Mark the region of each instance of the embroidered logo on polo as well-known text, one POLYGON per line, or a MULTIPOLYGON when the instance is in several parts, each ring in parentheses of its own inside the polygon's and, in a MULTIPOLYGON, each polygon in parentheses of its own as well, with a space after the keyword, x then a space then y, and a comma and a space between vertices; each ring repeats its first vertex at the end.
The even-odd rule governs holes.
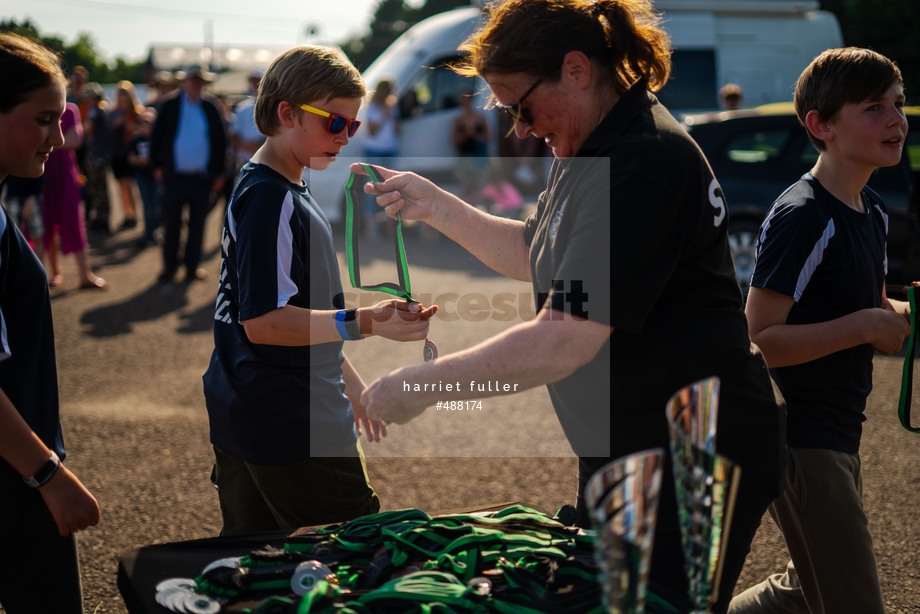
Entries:
POLYGON ((556 238, 563 214, 569 201, 569 197, 567 197, 563 200, 562 204, 558 210, 554 215, 551 221, 549 232, 549 238, 554 240, 556 238))

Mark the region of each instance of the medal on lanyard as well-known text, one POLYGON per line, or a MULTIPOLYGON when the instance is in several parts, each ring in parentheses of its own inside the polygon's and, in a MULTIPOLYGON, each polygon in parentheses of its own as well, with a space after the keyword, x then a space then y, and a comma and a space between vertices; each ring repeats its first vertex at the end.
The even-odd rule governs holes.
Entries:
MULTIPOLYGON (((398 283, 387 282, 366 286, 361 285, 359 266, 359 244, 361 212, 361 201, 359 195, 359 184, 357 173, 351 173, 345 185, 346 203, 346 260, 352 286, 357 289, 383 292, 404 299, 409 303, 416 302, 411 295, 411 288, 399 213, 397 211, 395 236, 396 260, 398 276, 398 283)), ((425 362, 434 360, 438 355, 436 346, 430 339, 426 339, 423 354, 425 362)), ((372 182, 379 182, 383 181, 371 165, 361 163, 372 182)))
POLYGON ((916 344, 918 333, 918 315, 915 294, 917 287, 911 286, 906 289, 910 308, 909 320, 911 329, 902 370, 902 379, 898 410, 899 419, 904 428, 914 433, 920 433, 920 427, 912 427, 910 417, 910 409, 912 393, 913 364, 916 352, 916 344))

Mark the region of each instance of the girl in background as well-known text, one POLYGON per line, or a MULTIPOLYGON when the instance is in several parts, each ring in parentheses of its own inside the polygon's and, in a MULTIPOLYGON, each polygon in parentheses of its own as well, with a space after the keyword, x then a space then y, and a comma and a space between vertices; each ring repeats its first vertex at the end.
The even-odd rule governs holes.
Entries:
POLYGON ((104 289, 108 283, 92 271, 89 263, 87 238, 81 196, 81 186, 75 151, 84 142, 79 110, 75 103, 67 103, 60 121, 60 127, 65 141, 52 151, 45 166, 45 179, 42 199, 45 231, 44 237, 45 249, 47 254, 49 274, 49 286, 53 288, 60 286, 63 280, 58 250, 65 255, 74 254, 80 277, 80 288, 93 289, 104 289))
POLYGON ((135 188, 134 170, 128 159, 131 138, 138 128, 138 117, 143 108, 139 101, 134 85, 129 81, 123 80, 118 83, 115 103, 110 115, 112 153, 111 160, 112 171, 119 185, 124 217, 120 229, 134 228, 137 224, 136 204, 134 196, 135 188))
MULTIPOLYGON (((4 208, 0 213, 0 414, 0 532, 0 605, 9 614, 52 612, 59 614, 83 614, 82 595, 77 552, 73 532, 99 523, 98 502, 61 461, 66 458, 60 422, 51 304, 44 268, 4 208)), ((0 180, 7 176, 40 177, 51 151, 65 142, 59 123, 65 108, 66 78, 54 53, 32 40, 13 34, 0 34, 0 73, 6 81, 0 92, 0 180)))

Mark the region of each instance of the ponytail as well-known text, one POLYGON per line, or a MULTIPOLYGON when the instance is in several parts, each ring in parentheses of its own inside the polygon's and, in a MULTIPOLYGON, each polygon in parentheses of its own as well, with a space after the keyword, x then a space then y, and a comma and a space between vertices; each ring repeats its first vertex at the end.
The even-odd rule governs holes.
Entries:
POLYGON ((469 54, 454 70, 465 75, 507 74, 521 72, 554 78, 567 52, 578 50, 591 58, 607 77, 615 81, 616 88, 623 92, 639 79, 646 79, 651 90, 657 90, 664 86, 670 73, 670 37, 660 26, 660 17, 648 0, 510 0, 490 5, 488 22, 461 45, 460 50, 469 54))

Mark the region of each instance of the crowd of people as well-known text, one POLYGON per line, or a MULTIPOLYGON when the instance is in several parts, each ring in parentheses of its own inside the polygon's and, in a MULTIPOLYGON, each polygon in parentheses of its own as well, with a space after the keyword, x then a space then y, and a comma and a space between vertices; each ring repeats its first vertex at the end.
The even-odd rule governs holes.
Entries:
MULTIPOLYGON (((79 70, 71 76, 68 102, 65 76, 54 54, 23 37, 0 34, 0 71, 11 76, 0 100, 0 177, 45 178, 40 194, 74 185, 34 224, 36 184, 18 185, 0 220, 0 490, 0 600, 10 614, 32 611, 45 598, 42 611, 79 612, 80 593, 73 532, 99 522, 97 501, 66 467, 58 406, 49 287, 52 283, 11 213, 18 210, 26 232, 42 235, 46 253, 55 246, 85 262, 85 224, 111 232, 105 178, 110 171, 129 192, 144 166, 162 208, 164 284, 184 265, 186 282, 200 278, 202 221, 234 172, 222 233, 220 288, 214 316, 214 350, 203 380, 224 536, 343 521, 378 511, 381 503, 369 481, 360 436, 375 442, 388 435, 388 424, 409 422, 438 401, 494 396, 501 391, 463 386, 428 392, 427 382, 499 380, 519 391, 544 385, 579 466, 572 487, 577 527, 593 526, 585 495, 589 479, 618 458, 653 448, 668 449, 666 402, 679 389, 715 374, 720 383, 716 450, 742 467, 711 612, 884 612, 868 521, 862 507, 859 445, 874 352, 895 353, 910 333, 908 304, 885 295, 886 207, 866 183, 874 168, 898 163, 906 134, 902 76, 894 63, 872 50, 828 49, 803 70, 795 91, 795 111, 819 154, 816 165, 778 198, 763 225, 747 306, 734 277, 722 191, 702 151, 654 95, 670 78, 670 41, 649 0, 510 0, 488 8, 488 19, 461 47, 466 59, 453 70, 482 78, 517 138, 543 140, 554 159, 535 211, 524 220, 490 214, 417 174, 378 165, 363 190, 388 217, 419 222, 452 239, 499 274, 532 283, 537 315, 473 346, 397 369, 367 385, 345 354, 347 345, 373 335, 397 342, 422 341, 438 308, 396 298, 352 310, 345 305, 332 229, 302 178, 306 168, 323 172, 362 125, 356 116, 368 93, 360 74, 339 49, 298 46, 280 55, 261 77, 250 114, 265 142, 255 147, 240 129, 228 139, 226 108, 203 89, 215 76, 201 66, 186 70, 176 88, 141 107, 130 84, 120 84, 114 106, 79 70), (768 511, 783 533, 792 559, 785 571, 733 597, 754 534, 768 511), (83 168, 86 218, 80 212, 78 168, 83 168), (56 153, 67 172, 50 176, 56 153), (180 231, 186 216, 188 233, 180 259, 180 231), (252 154, 227 156, 234 144, 252 154), (41 590, 54 576, 60 591, 41 590)), ((647 582, 665 612, 692 610, 674 474, 664 471, 647 582)), ((476 118, 471 115, 456 140, 475 157, 476 118)), ((137 207, 123 196, 125 228, 137 223, 137 207)), ((383 124, 389 105, 383 96, 375 113, 383 124)), ((106 285, 89 271, 88 288, 106 285)))
POLYGON ((216 76, 198 65, 178 72, 158 71, 147 85, 147 98, 141 101, 136 84, 123 80, 114 85, 114 100, 110 100, 104 88, 79 65, 68 76, 66 107, 61 122, 66 142, 53 150, 44 175, 37 178, 7 177, 0 188, 12 218, 46 267, 49 286, 57 289, 64 281, 60 255, 74 254, 81 288, 105 289, 108 282, 94 273, 88 258, 91 239, 141 227, 135 242, 138 249, 159 246, 163 251, 163 270, 158 279, 164 282, 175 278, 181 252, 188 282, 204 278, 204 271, 198 267, 204 218, 220 197, 227 198, 237 172, 264 140, 255 125, 252 110, 263 68, 251 71, 248 92, 235 98, 210 96, 202 90, 216 76), (177 122, 180 101, 188 110, 206 109, 205 132, 201 122, 177 122), (117 214, 112 212, 112 202, 120 202, 122 209, 117 214), (180 243, 183 227, 187 227, 183 249, 180 243))

